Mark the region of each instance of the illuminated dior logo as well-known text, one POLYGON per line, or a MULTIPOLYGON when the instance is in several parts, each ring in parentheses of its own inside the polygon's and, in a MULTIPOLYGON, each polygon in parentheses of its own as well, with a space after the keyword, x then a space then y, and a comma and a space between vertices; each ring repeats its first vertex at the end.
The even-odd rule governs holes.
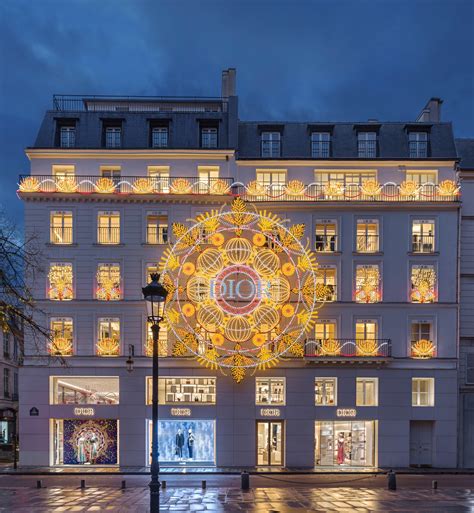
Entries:
POLYGON ((250 267, 243 265, 231 265, 220 272, 217 277, 210 280, 210 294, 211 298, 218 302, 221 308, 228 313, 241 315, 250 313, 258 306, 264 297, 269 297, 270 289, 270 282, 261 280, 257 273, 250 267))

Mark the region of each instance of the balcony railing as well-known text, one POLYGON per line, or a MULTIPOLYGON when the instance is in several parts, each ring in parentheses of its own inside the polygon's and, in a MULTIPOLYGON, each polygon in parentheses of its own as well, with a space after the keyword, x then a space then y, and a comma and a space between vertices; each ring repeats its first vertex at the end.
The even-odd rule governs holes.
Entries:
POLYGON ((391 357, 391 339, 314 339, 305 341, 305 357, 321 359, 326 358, 387 358, 391 357))
POLYGON ((226 195, 239 196, 246 200, 254 202, 354 202, 459 202, 460 188, 454 181, 446 180, 438 185, 429 184, 411 187, 403 184, 390 183, 382 184, 344 186, 338 183, 321 184, 317 183, 305 184, 297 180, 292 180, 287 183, 265 184, 254 181, 247 183, 235 182, 233 178, 212 178, 203 180, 198 177, 153 177, 137 176, 107 177, 94 175, 80 175, 73 177, 57 177, 50 175, 20 175, 19 186, 19 193, 57 193, 142 195, 226 195))
POLYGON ((120 243, 120 227, 98 227, 97 240, 98 244, 103 244, 112 245, 120 243))
POLYGON ((56 227, 52 226, 50 229, 50 243, 60 245, 69 245, 73 243, 73 227, 56 227))
POLYGON ((412 235, 412 253, 431 253, 435 251, 435 239, 434 235, 412 235))
POLYGON ((324 235, 316 234, 315 239, 315 250, 318 252, 337 252, 337 235, 333 234, 334 235, 324 235))
POLYGON ((379 236, 374 234, 366 234, 364 235, 357 235, 356 240, 356 251, 362 253, 373 253, 379 251, 379 236))
POLYGON ((168 228, 166 227, 147 226, 147 244, 168 244, 168 228))

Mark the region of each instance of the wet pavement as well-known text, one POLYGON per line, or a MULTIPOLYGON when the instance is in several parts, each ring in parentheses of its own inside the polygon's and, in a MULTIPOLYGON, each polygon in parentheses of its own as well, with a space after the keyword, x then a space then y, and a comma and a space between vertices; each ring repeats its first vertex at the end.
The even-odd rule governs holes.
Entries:
MULTIPOLYGON (((402 512, 437 513, 474 512, 474 492, 469 489, 450 488, 439 490, 404 489, 393 492, 384 489, 337 487, 339 488, 317 488, 313 486, 298 486, 300 487, 269 488, 259 487, 246 492, 236 488, 209 488, 205 490, 188 487, 168 488, 161 493, 161 512, 191 512, 198 511, 236 513, 284 513, 325 512, 358 513, 381 512, 387 513, 402 512)), ((79 489, 70 487, 56 487, 41 488, 17 487, 0 488, 0 513, 20 512, 24 513, 67 512, 83 512, 144 513, 149 511, 149 493, 147 487, 139 486, 123 490, 109 487, 79 489)))

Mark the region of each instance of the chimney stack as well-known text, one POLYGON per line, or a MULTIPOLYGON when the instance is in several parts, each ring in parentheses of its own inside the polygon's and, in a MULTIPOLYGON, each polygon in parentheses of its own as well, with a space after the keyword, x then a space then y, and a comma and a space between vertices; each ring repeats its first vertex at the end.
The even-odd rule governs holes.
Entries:
POLYGON ((440 122, 441 118, 441 106, 443 102, 443 99, 432 97, 428 102, 421 112, 416 121, 419 122, 440 122))
POLYGON ((236 68, 230 68, 226 70, 223 70, 222 75, 222 86, 221 95, 223 98, 227 98, 231 96, 236 96, 236 68))

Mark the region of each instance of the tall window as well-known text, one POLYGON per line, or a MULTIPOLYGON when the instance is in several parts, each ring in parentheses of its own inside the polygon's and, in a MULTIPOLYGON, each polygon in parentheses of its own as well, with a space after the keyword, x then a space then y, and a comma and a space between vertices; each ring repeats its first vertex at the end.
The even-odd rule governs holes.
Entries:
POLYGON ((122 145, 122 130, 121 126, 106 126, 105 129, 105 144, 106 148, 120 148, 122 145))
POLYGON ((336 322, 331 320, 319 320, 315 325, 315 337, 317 341, 326 340, 331 340, 335 339, 336 335, 336 322))
POLYGON ((337 378, 315 378, 315 406, 337 406, 337 378))
POLYGON ((98 213, 98 234, 97 239, 99 244, 120 244, 120 213, 116 211, 107 212, 103 211, 98 213))
POLYGON ((378 328, 376 320, 366 319, 356 320, 356 340, 376 340, 378 335, 378 328))
POLYGON ((430 320, 415 320, 411 322, 411 334, 410 338, 411 352, 411 357, 416 358, 433 358, 436 354, 436 348, 434 338, 434 333, 433 322, 430 320))
POLYGON ((11 333, 8 331, 4 331, 3 334, 3 354, 4 358, 9 359, 10 357, 10 347, 11 333))
POLYGON ((100 171, 102 177, 106 178, 110 178, 116 186, 119 186, 119 182, 121 181, 121 168, 118 166, 101 166, 100 171))
POLYGON ((377 155, 377 136, 376 132, 358 132, 358 158, 375 158, 377 155))
POLYGON ((157 263, 148 263, 146 267, 145 282, 147 285, 151 280, 151 275, 159 273, 159 264, 157 263))
POLYGON ((411 302, 416 303, 431 303, 437 301, 437 294, 436 290, 437 286, 437 279, 435 267, 434 265, 411 265, 411 302))
POLYGON ((60 148, 71 148, 75 147, 76 131, 75 126, 60 126, 60 148))
POLYGON ((417 407, 427 407, 434 406, 435 402, 434 389, 434 378, 412 378, 412 406, 417 407))
POLYGON ((406 171, 406 180, 414 182, 419 186, 430 184, 437 184, 437 171, 406 171))
POLYGON ((169 131, 167 126, 153 126, 152 129, 152 148, 168 148, 168 139, 169 131))
POLYGON ((52 168, 52 172, 53 176, 57 179, 74 178, 75 174, 75 169, 74 165, 53 165, 52 168))
POLYGON ((426 158, 428 155, 428 132, 409 132, 409 158, 426 158))
POLYGON ((315 247, 316 251, 321 252, 335 252, 337 249, 337 224, 335 220, 326 220, 322 219, 316 221, 315 239, 315 247))
POLYGON ((148 166, 148 175, 153 181, 154 191, 161 193, 169 193, 170 189, 170 179, 169 166, 148 166))
POLYGON ((356 406, 378 406, 378 378, 356 378, 356 406))
POLYGON ((326 132, 313 132, 311 135, 311 153, 313 158, 329 158, 330 154, 330 133, 326 132))
POLYGON ((50 242, 53 244, 72 244, 73 240, 73 216, 71 211, 55 211, 50 213, 50 242))
POLYGON ((278 132, 261 132, 261 156, 266 158, 279 157, 281 156, 281 134, 278 132))
POLYGON ((285 378, 279 378, 256 378, 256 405, 265 405, 269 404, 274 405, 285 405, 285 378))
POLYGON ((200 130, 201 148, 217 148, 218 144, 218 127, 201 127, 200 130))
POLYGON ((73 282, 73 268, 72 263, 63 263, 50 263, 50 266, 48 276, 49 283, 48 296, 50 300, 72 300, 74 295, 73 282))
POLYGON ((97 283, 96 298, 100 300, 108 301, 113 300, 120 300, 122 297, 121 281, 120 264, 116 263, 99 263, 98 266, 96 276, 97 283))
POLYGON ((316 296, 319 301, 337 301, 337 291, 336 266, 319 266, 316 272, 316 296))
POLYGON ((51 377, 52 385, 51 404, 58 404, 87 405, 119 405, 119 377, 109 376, 104 377, 100 376, 83 376, 79 377, 65 376, 51 377))
POLYGON ((55 317, 50 320, 51 339, 50 348, 50 353, 54 355, 69 356, 73 355, 73 319, 69 317, 55 317))
POLYGON ((3 375, 4 381, 4 396, 5 398, 9 398, 10 396, 10 369, 8 368, 4 368, 4 377, 3 375))
POLYGON ((148 213, 146 218, 147 222, 147 231, 146 238, 147 244, 166 244, 168 241, 168 217, 166 214, 162 214, 148 213))
POLYGON ((272 194, 281 193, 284 191, 286 182, 286 170, 271 170, 257 169, 256 174, 256 179, 259 184, 264 186, 268 192, 272 194))
POLYGON ((412 220, 412 252, 417 253, 431 253, 435 251, 435 221, 426 219, 427 220, 412 220))
POLYGON ((198 166, 199 190, 200 193, 208 193, 213 187, 219 178, 219 166, 198 166))
POLYGON ((98 318, 98 327, 97 356, 120 356, 120 320, 117 318, 98 318))
POLYGON ((371 265, 356 265, 355 296, 355 301, 361 303, 375 303, 381 301, 380 273, 379 264, 373 264, 371 265))
POLYGON ((357 219, 356 236, 356 251, 363 253, 371 253, 379 251, 379 224, 378 220, 370 219, 357 219))
MULTIPOLYGON (((168 344, 168 329, 166 324, 161 323, 160 327, 158 343, 158 356, 164 358, 172 355, 171 354, 168 344)), ((146 338, 144 352, 146 356, 151 357, 153 356, 153 341, 152 324, 149 322, 147 322, 147 336, 146 338)))

